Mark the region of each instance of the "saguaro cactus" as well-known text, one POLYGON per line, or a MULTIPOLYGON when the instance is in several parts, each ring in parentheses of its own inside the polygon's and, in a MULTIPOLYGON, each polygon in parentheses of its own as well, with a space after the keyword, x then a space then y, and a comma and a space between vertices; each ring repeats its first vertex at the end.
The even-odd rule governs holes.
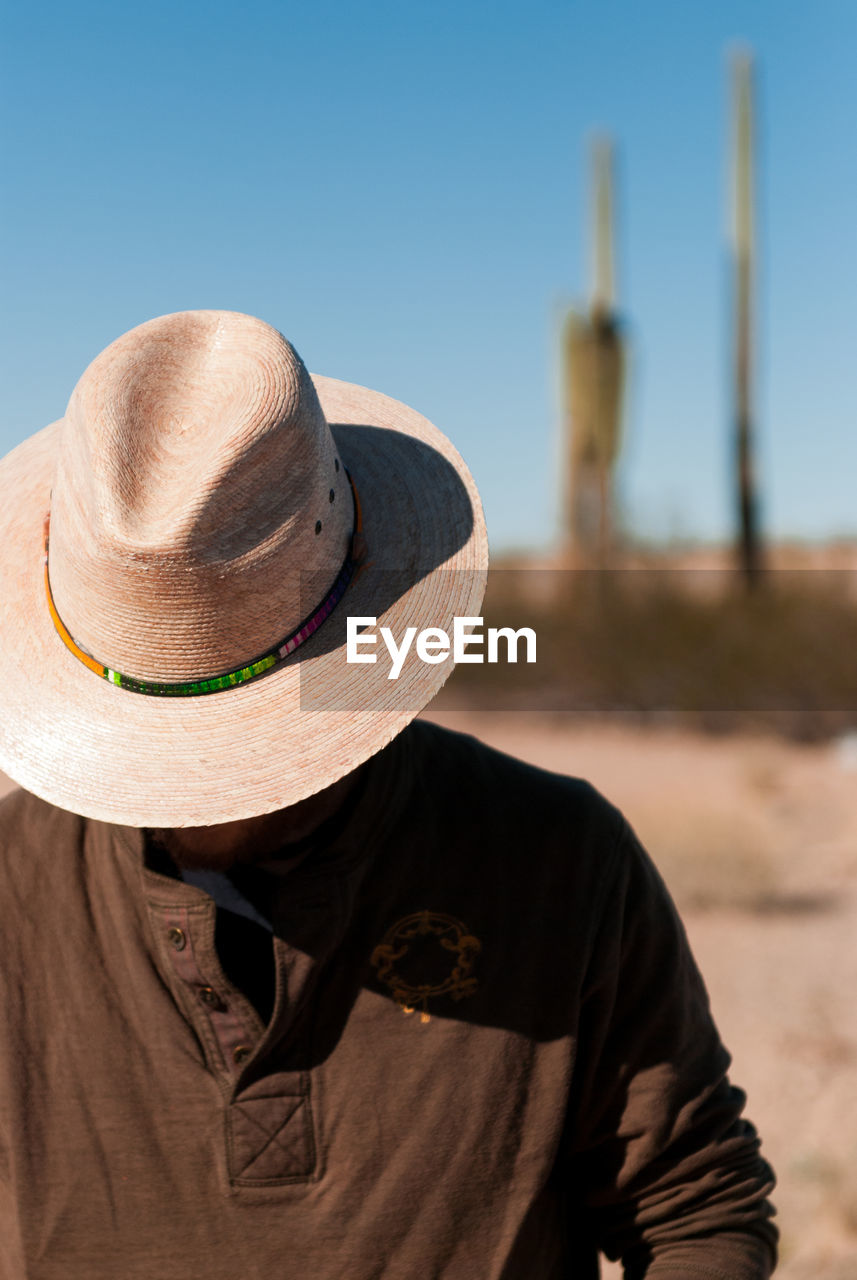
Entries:
POLYGON ((731 246, 733 289, 733 402, 735 467, 738 525, 738 559, 748 585, 756 585, 761 567, 761 547, 754 456, 754 406, 753 399, 755 267, 753 69, 752 56, 746 51, 732 56, 733 172, 731 246))
POLYGON ((567 463, 565 526, 567 543, 582 559, 607 562, 614 534, 613 497, 613 473, 620 448, 625 358, 624 344, 614 304, 614 259, 612 218, 613 146, 607 139, 598 139, 593 146, 593 276, 589 316, 572 311, 565 321, 562 337, 567 463))

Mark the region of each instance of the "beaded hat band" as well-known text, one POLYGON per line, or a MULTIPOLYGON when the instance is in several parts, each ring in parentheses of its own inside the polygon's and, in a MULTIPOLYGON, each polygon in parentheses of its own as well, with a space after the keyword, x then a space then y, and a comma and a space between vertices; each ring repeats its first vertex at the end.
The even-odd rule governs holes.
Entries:
POLYGON ((243 666, 216 676, 200 680, 171 682, 145 680, 125 675, 98 661, 75 641, 64 624, 56 608, 51 591, 49 573, 49 533, 50 515, 46 516, 44 528, 44 581, 47 604, 56 631, 69 651, 88 668, 112 684, 135 693, 164 697, 193 697, 221 691, 246 683, 277 668, 318 629, 334 610, 365 561, 365 549, 360 501, 352 476, 346 469, 354 502, 354 526, 348 552, 333 585, 325 598, 300 625, 275 646, 243 666))

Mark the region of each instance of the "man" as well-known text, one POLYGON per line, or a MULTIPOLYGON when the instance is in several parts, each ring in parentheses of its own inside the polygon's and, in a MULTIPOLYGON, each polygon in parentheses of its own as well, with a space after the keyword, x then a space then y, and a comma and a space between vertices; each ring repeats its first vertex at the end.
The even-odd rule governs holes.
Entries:
POLYGON ((627 1276, 757 1279, 772 1270, 775 1234, 765 1198, 773 1182, 742 1109, 680 924, 656 872, 620 815, 584 782, 549 775, 415 718, 449 674, 450 660, 411 660, 394 681, 382 664, 346 662, 346 618, 374 618, 395 636, 478 614, 487 563, 485 530, 473 480, 448 440, 412 410, 372 391, 308 375, 292 348, 267 324, 229 312, 163 316, 118 339, 84 373, 63 420, 28 440, 0 464, 4 679, 0 688, 0 765, 23 786, 0 809, 0 880, 5 906, 0 959, 0 1277, 4 1280, 146 1280, 162 1274, 268 1280, 556 1280, 597 1275, 597 1251, 623 1259, 627 1276))

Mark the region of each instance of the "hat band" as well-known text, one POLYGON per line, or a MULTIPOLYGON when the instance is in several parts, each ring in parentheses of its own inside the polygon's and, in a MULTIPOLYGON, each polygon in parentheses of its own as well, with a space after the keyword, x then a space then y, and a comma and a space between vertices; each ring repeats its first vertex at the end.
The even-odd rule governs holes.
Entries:
POLYGON ((331 590, 306 620, 275 646, 243 666, 207 679, 174 682, 150 681, 125 675, 96 660, 73 639, 56 609, 50 586, 48 563, 49 535, 49 515, 45 519, 44 578, 47 603, 56 631, 72 654, 86 666, 107 681, 123 689, 151 696, 188 697, 209 694, 247 683, 279 666, 315 632, 333 611, 361 566, 365 555, 362 534, 362 515, 357 491, 350 473, 346 470, 354 501, 355 521, 348 551, 331 590))

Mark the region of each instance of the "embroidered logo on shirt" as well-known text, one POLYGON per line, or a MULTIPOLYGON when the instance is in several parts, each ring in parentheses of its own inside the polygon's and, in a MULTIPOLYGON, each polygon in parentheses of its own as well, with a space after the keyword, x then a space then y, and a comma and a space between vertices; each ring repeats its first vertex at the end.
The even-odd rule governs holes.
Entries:
POLYGON ((449 915, 425 910, 407 916, 395 923, 372 953, 371 960, 380 980, 390 989, 394 999, 405 1014, 411 1014, 419 1007, 421 1023, 429 1023, 428 1000, 449 994, 455 1001, 473 995, 479 982, 471 975, 475 959, 481 948, 481 943, 462 922, 449 915))

